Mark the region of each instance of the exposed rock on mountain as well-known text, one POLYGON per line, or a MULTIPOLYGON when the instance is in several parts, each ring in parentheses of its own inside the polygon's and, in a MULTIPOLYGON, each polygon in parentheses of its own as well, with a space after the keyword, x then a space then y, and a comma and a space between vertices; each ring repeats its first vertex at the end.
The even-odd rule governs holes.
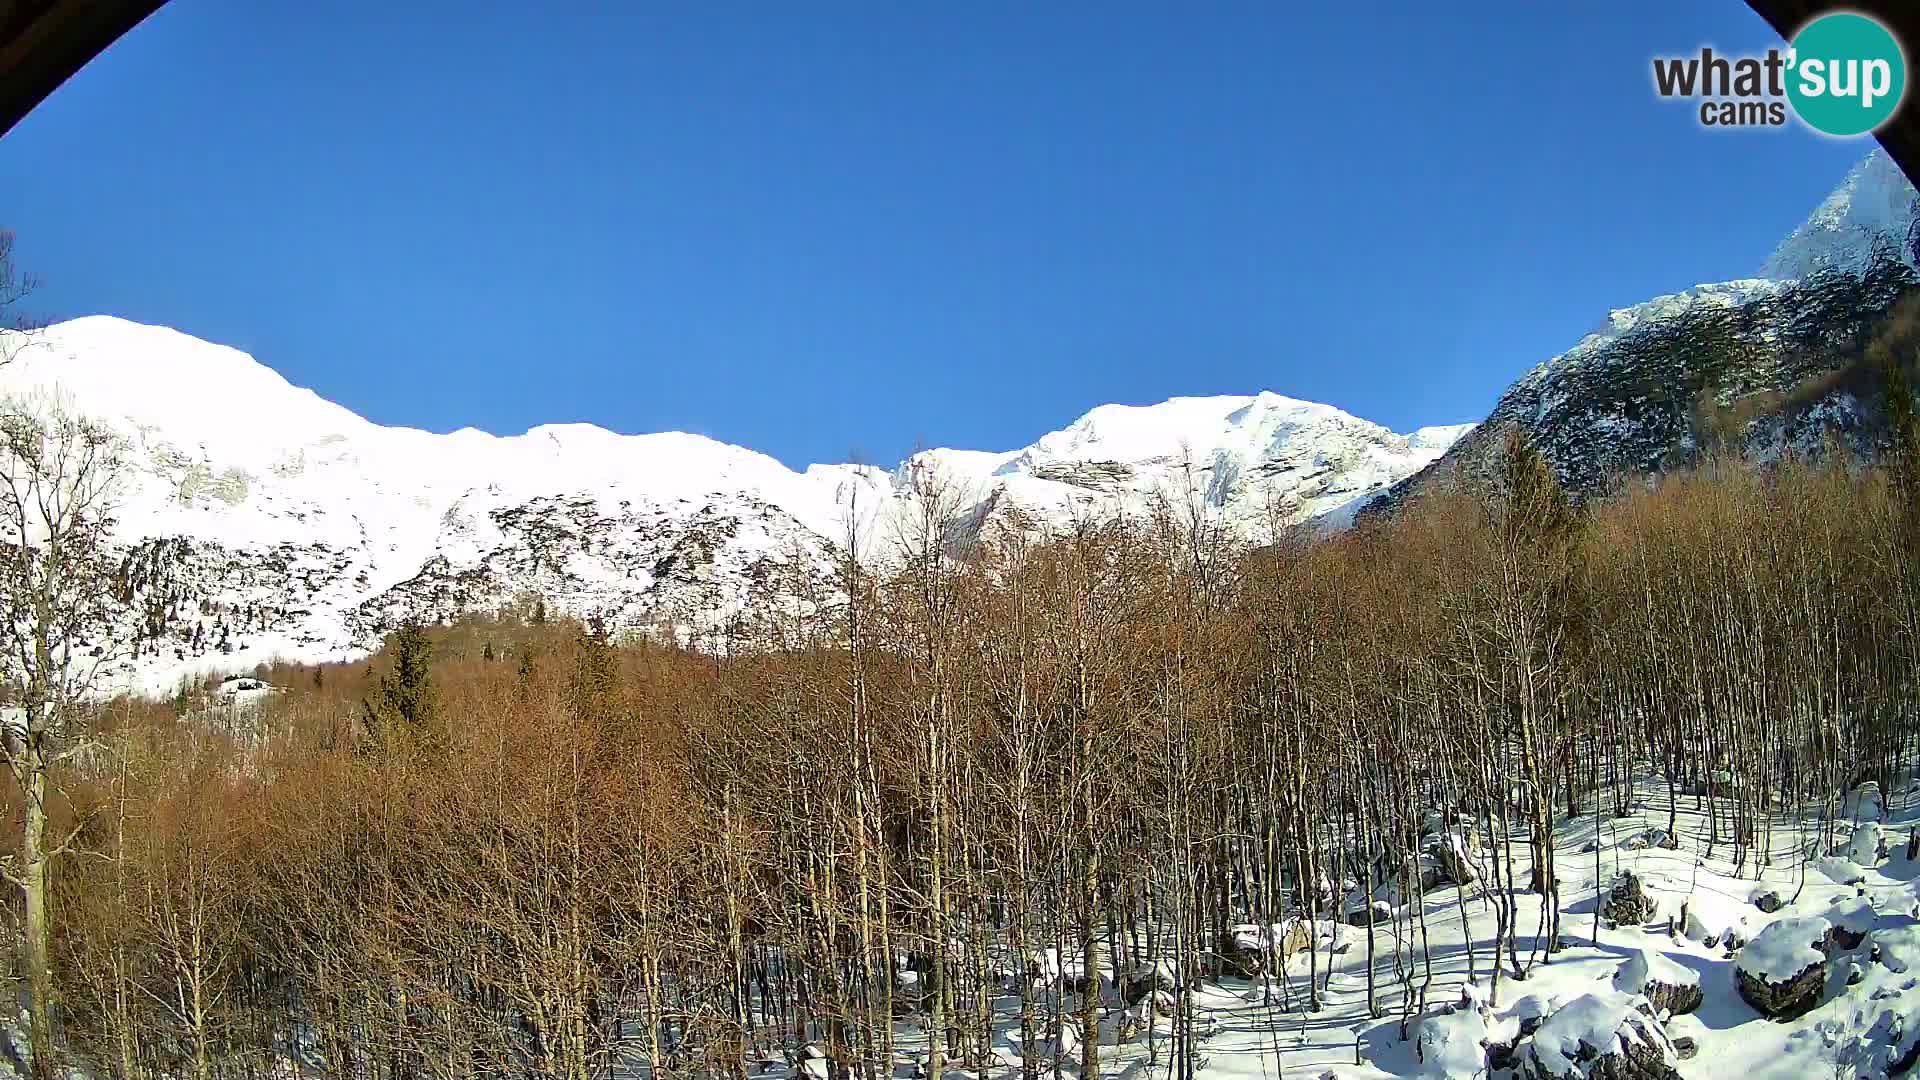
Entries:
POLYGON ((1869 332, 1900 297, 1920 284, 1920 227, 1915 226, 1919 195, 1882 151, 1875 150, 1778 248, 1756 278, 1709 284, 1620 309, 1566 352, 1534 368, 1505 391, 1480 427, 1459 441, 1440 460, 1369 505, 1368 511, 1391 509, 1412 493, 1435 483, 1483 476, 1508 425, 1523 427, 1572 491, 1589 496, 1620 480, 1686 464, 1714 445, 1765 458, 1790 449, 1814 450, 1832 436, 1865 450, 1877 441, 1879 376, 1862 362, 1869 332))
POLYGON ((0 390, 57 393, 124 433, 131 461, 119 521, 136 656, 114 676, 150 692, 167 690, 183 674, 211 667, 236 672, 268 659, 341 657, 367 650, 405 620, 439 620, 540 595, 559 612, 602 615, 620 629, 711 635, 736 631, 744 614, 773 619, 833 603, 838 549, 854 519, 864 560, 884 562, 894 549, 913 475, 933 471, 953 485, 960 519, 976 527, 991 519, 1063 526, 1085 511, 1147 514, 1158 499, 1198 499, 1247 536, 1314 517, 1340 520, 1350 506, 1434 460, 1465 428, 1428 428, 1403 436, 1330 407, 1273 395, 1178 399, 1146 407, 1106 405, 1023 449, 1005 453, 930 449, 891 469, 819 464, 798 472, 754 451, 683 433, 621 436, 590 425, 549 425, 507 438, 467 429, 447 434, 381 427, 288 382, 252 357, 169 330, 95 316, 55 326, 0 373, 0 390))

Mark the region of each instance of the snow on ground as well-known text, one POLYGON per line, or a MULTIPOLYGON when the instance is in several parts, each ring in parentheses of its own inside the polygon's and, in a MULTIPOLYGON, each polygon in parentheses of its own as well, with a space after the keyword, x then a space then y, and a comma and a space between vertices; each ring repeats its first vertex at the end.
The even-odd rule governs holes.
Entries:
MULTIPOLYGON (((1597 823, 1591 814, 1561 822, 1558 836, 1565 950, 1521 981, 1504 978, 1495 999, 1488 976, 1494 921, 1492 902, 1479 884, 1468 886, 1464 907, 1473 948, 1461 931, 1459 892, 1445 885, 1424 896, 1428 942, 1410 932, 1417 996, 1425 980, 1428 1009, 1401 1038, 1402 990, 1395 981, 1391 926, 1378 928, 1374 969, 1379 1018, 1368 1016, 1366 930, 1323 921, 1317 929, 1314 961, 1326 982, 1321 1011, 1305 1013, 1307 957, 1303 950, 1271 987, 1272 1006, 1260 979, 1225 978, 1204 984, 1196 996, 1199 1080, 1275 1080, 1280 1076, 1363 1080, 1404 1077, 1501 1079, 1509 1071, 1486 1072, 1482 1039, 1511 1043, 1545 1017, 1532 1039, 1519 1041, 1524 1056, 1557 1070, 1573 1061, 1580 1043, 1635 1046, 1670 1063, 1686 1079, 1797 1080, 1835 1075, 1836 1060, 1876 1077, 1920 1043, 1920 921, 1913 918, 1920 864, 1906 861, 1904 842, 1862 870, 1859 886, 1843 886, 1797 863, 1796 851, 1818 823, 1777 825, 1758 880, 1752 852, 1736 874, 1733 846, 1724 836, 1709 854, 1707 822, 1692 796, 1680 796, 1676 849, 1644 842, 1668 822, 1664 789, 1650 784, 1638 791, 1636 812, 1597 823), (1868 931, 1856 948, 1834 948, 1831 977, 1816 1008, 1793 1021, 1766 1020, 1739 996, 1735 964, 1779 980, 1824 956, 1809 946, 1831 926, 1868 931), (1627 869, 1637 873, 1661 904, 1649 925, 1596 929, 1597 895, 1627 869), (1697 1011, 1647 1027, 1641 993, 1655 984, 1700 986, 1705 998, 1697 1011), (1782 904, 1770 914, 1755 902, 1775 896, 1782 904), (1727 931, 1752 943, 1730 950, 1727 931), (1672 1040, 1694 1043, 1682 1058, 1672 1040)), ((1111 1008, 1103 1029, 1102 1076, 1118 1080, 1168 1068, 1170 1021, 1156 1020, 1155 1065, 1143 1034, 1115 1046, 1119 1009, 1111 1008)), ((998 1058, 990 1077, 1018 1077, 1017 996, 999 998, 998 1058)), ((1540 900, 1521 891, 1517 944, 1523 959, 1534 946, 1540 900)), ((925 1032, 912 1022, 901 1027, 901 1077, 925 1055, 925 1032)), ((1920 811, 1904 806, 1885 823, 1886 835, 1902 840, 1920 821, 1920 811)), ((1047 956, 1041 966, 1067 984, 1079 973, 1076 958, 1047 956)), ((1854 822, 1842 821, 1830 843, 1849 845, 1854 822)), ((980 1073, 953 1065, 954 1080, 978 1080, 980 1073)), ((1241 936, 1254 943, 1264 935, 1249 925, 1241 936)))

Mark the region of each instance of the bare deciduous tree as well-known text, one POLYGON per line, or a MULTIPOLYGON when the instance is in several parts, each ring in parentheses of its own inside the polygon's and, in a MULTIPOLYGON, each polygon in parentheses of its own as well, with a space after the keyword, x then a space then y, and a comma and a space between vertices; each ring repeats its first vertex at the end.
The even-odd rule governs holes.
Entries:
POLYGON ((20 303, 40 286, 37 277, 18 269, 14 258, 15 236, 10 230, 0 230, 0 367, 8 364, 24 349, 34 343, 43 324, 31 315, 20 310, 20 303))
POLYGON ((105 425, 82 416, 57 394, 38 392, 0 401, 0 588, 9 690, 18 703, 6 729, 6 760, 24 811, 24 833, 20 856, 5 863, 5 875, 24 892, 25 961, 31 993, 30 1021, 35 1073, 53 1076, 49 904, 52 863, 69 849, 78 827, 63 836, 50 836, 50 778, 59 762, 86 751, 89 700, 117 651, 114 630, 120 595, 109 538, 122 462, 120 439, 105 425))

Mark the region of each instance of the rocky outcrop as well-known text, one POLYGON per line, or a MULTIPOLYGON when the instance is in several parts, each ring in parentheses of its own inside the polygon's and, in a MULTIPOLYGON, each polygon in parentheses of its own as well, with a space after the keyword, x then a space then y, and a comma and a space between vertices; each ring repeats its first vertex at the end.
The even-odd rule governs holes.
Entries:
POLYGON ((1866 939, 1878 920, 1878 914, 1871 901, 1862 896, 1837 900, 1823 916, 1831 923, 1831 940, 1836 947, 1849 950, 1859 947, 1866 939))
POLYGON ((1689 1014, 1698 1009, 1705 1000, 1698 973, 1667 956, 1649 949, 1642 949, 1628 959, 1615 974, 1614 983, 1616 991, 1644 996, 1659 1014, 1669 1016, 1689 1014))
POLYGON ((1312 938, 1307 922, 1299 918, 1292 918, 1267 927, 1250 924, 1236 926, 1218 953, 1219 973, 1245 978, 1254 978, 1267 971, 1283 971, 1292 957, 1310 947, 1312 938))
POLYGON ((1602 916, 1615 925, 1639 925, 1649 921, 1657 914, 1658 904, 1645 888, 1645 884, 1639 875, 1629 870, 1620 873, 1611 888, 1602 910, 1602 916))
POLYGON ((1485 421, 1433 464, 1368 505, 1367 513, 1390 511, 1421 491, 1477 485, 1493 473, 1507 427, 1521 427, 1575 496, 1600 494, 1617 478, 1651 474, 1686 465, 1725 434, 1750 455, 1769 458, 1786 449, 1819 452, 1830 436, 1856 450, 1870 451, 1877 442, 1879 385, 1863 352, 1872 327, 1916 281, 1909 230, 1917 200, 1913 188, 1881 152, 1874 152, 1786 244, 1760 277, 1709 284, 1612 311, 1602 324, 1563 353, 1539 365, 1507 388, 1485 421), (1837 231, 1819 223, 1848 219, 1848 208, 1864 201, 1898 209, 1837 231))
POLYGON ((1450 832, 1434 837, 1429 843, 1429 855, 1433 859, 1442 883, 1461 885, 1470 884, 1478 879, 1479 874, 1469 853, 1470 843, 1464 834, 1450 832))
POLYGON ((1777 919, 1741 948, 1734 968, 1739 995, 1763 1015, 1780 1019, 1795 1018, 1817 1006, 1829 975, 1833 925, 1820 916, 1777 919))
POLYGON ((1678 1080, 1677 1054, 1648 1000, 1638 995, 1604 991, 1578 997, 1553 1013, 1516 1051, 1520 1080, 1678 1080))

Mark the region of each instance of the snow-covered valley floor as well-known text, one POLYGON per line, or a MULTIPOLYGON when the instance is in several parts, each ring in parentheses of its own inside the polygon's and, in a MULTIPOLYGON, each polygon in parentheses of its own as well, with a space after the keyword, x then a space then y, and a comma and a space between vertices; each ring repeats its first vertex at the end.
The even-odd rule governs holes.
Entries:
MULTIPOLYGON (((1798 854, 1822 832, 1815 808, 1775 822, 1770 860, 1756 880, 1752 858, 1738 874, 1723 815, 1720 841, 1708 856, 1708 819, 1693 796, 1680 795, 1674 849, 1645 843, 1649 831, 1666 829, 1669 815, 1665 786, 1649 783, 1628 815, 1562 819, 1556 832, 1565 948, 1522 981, 1502 979, 1496 1004, 1488 1003, 1496 908, 1478 884, 1466 887, 1466 933, 1462 933, 1458 889, 1448 884, 1425 894, 1425 941, 1418 922, 1401 918, 1415 978, 1404 991, 1396 973, 1391 925, 1377 927, 1374 967, 1379 1018, 1368 1015, 1366 929, 1321 922, 1314 962, 1325 984, 1319 1011, 1306 1012, 1308 957, 1294 953, 1282 988, 1276 975, 1269 1007, 1261 981, 1227 977, 1203 982, 1194 992, 1197 1075, 1202 1080, 1416 1077, 1594 1076, 1570 1042, 1566 1074, 1487 1069, 1479 1037, 1514 1042, 1523 1018, 1548 1013, 1548 1028, 1520 1045, 1522 1066, 1531 1042, 1600 1030, 1603 1043, 1644 976, 1698 984, 1703 998, 1695 1011, 1667 1019, 1655 1054, 1685 1078, 1741 1077, 1753 1080, 1883 1076, 1920 1038, 1920 934, 1913 919, 1920 863, 1905 858, 1906 839, 1920 817, 1904 795, 1883 815, 1876 795, 1850 796, 1834 823, 1835 844, 1884 835, 1886 857, 1860 850, 1858 885, 1847 885, 1855 860, 1798 854), (1818 1005, 1794 1020, 1768 1019, 1742 999, 1734 975, 1741 952, 1725 947, 1728 933, 1749 942, 1775 921, 1807 917, 1867 932, 1854 947, 1834 946, 1818 1005), (1622 870, 1638 874, 1658 909, 1643 925, 1600 926, 1595 943, 1595 911, 1622 870), (1431 961, 1427 1019, 1415 1018, 1401 1038, 1402 992, 1418 995, 1431 961), (1753 900, 1777 892, 1783 906, 1766 913, 1753 900), (1674 1051, 1673 1040, 1693 1040, 1686 1057, 1674 1051), (1468 933, 1478 979, 1469 977, 1468 933)), ((1115 1044, 1125 1009, 1109 986, 1104 996, 1100 1072, 1103 1077, 1175 1075, 1169 1020, 1158 1018, 1153 1044, 1142 1030, 1115 1044)), ((1017 995, 998 998, 992 1068, 946 1067, 956 1079, 1019 1076, 1017 995)), ((927 1049, 922 1026, 900 1024, 895 1075, 913 1076, 927 1049)), ((1541 898, 1520 890, 1517 950, 1523 961, 1534 947, 1541 898)), ((825 1077, 825 1062, 801 1060, 798 1072, 825 1077)), ((1525 883, 1524 841, 1517 837, 1512 849, 1524 860, 1515 878, 1525 883)), ((1078 1074, 1078 1057, 1062 1055, 1063 1073, 1078 1074)), ((775 1063, 763 1072, 777 1077, 794 1071, 775 1063)), ((1054 1074, 1050 1051, 1038 1074, 1054 1074)), ((1748 946, 1748 961, 1772 946, 1748 946)))

